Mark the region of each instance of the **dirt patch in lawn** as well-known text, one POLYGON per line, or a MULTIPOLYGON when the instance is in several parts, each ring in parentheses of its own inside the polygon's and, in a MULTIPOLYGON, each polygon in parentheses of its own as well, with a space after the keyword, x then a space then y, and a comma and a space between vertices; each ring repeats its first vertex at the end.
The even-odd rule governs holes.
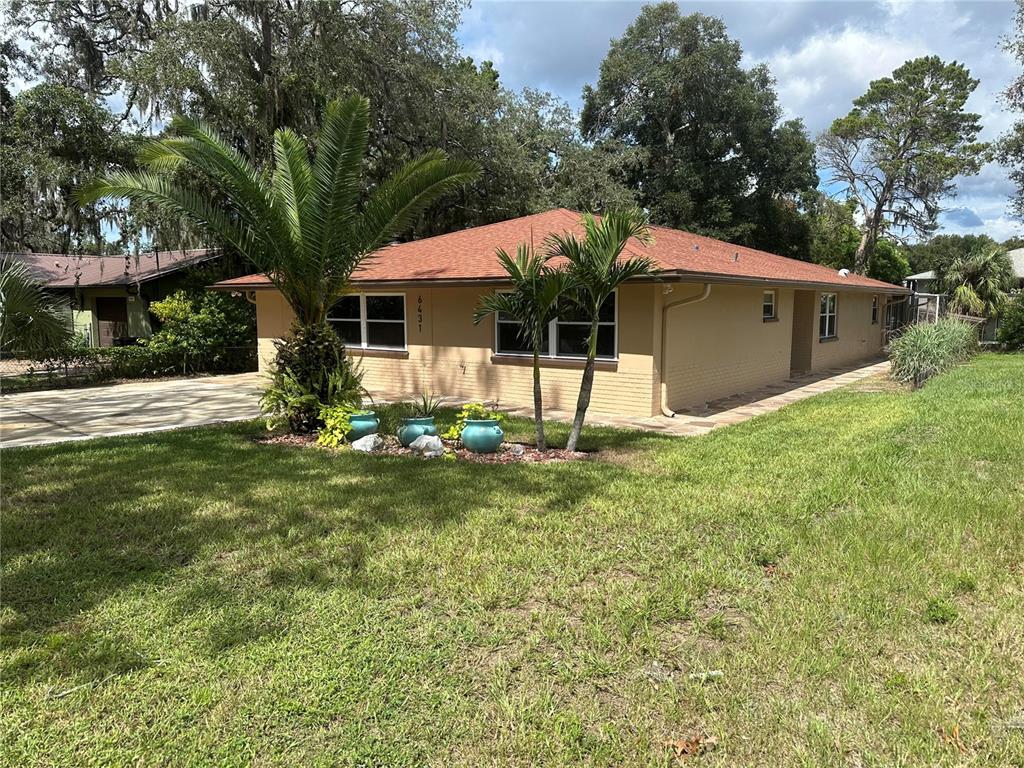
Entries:
MULTIPOLYGON (((463 447, 459 441, 442 439, 447 456, 453 456, 456 460, 486 464, 531 463, 553 463, 583 460, 595 455, 587 452, 552 448, 542 451, 531 445, 506 441, 500 445, 497 452, 489 454, 477 454, 463 447)), ((324 450, 351 451, 349 446, 334 449, 317 446, 317 434, 294 435, 296 434, 272 434, 254 438, 254 442, 261 445, 277 445, 320 448, 324 450)), ((418 457, 417 453, 401 446, 396 436, 383 436, 384 446, 370 455, 379 455, 418 457)))

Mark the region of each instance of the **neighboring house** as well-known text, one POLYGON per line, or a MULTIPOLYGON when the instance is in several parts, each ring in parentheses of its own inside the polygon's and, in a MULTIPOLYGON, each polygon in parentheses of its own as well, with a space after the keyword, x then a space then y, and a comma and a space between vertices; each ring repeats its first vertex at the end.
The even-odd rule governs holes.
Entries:
MULTIPOLYGON (((936 281, 936 275, 933 269, 909 276, 904 279, 904 284, 913 291, 919 293, 935 293, 939 291, 936 281)), ((1024 289, 1024 248, 1019 248, 1007 252, 1011 262, 1016 280, 1015 289, 1020 290, 1024 289)))
MULTIPOLYGON (((935 320, 945 312, 947 298, 938 286, 935 272, 931 270, 908 276, 904 280, 904 285, 919 296, 915 297, 913 310, 920 320, 935 320)), ((1010 259, 1016 280, 1010 294, 1024 291, 1024 248, 1018 248, 1007 252, 1010 259)), ((999 318, 985 322, 980 334, 983 341, 991 341, 995 339, 999 325, 999 318)))
POLYGON ((184 270, 218 257, 219 251, 207 249, 149 252, 134 256, 108 256, 40 253, 4 253, 0 256, 25 263, 36 278, 42 281, 46 289, 69 298, 73 325, 77 334, 92 346, 110 346, 129 342, 152 334, 148 308, 150 302, 163 298, 180 286, 184 270))
MULTIPOLYGON (((652 257, 661 271, 658 277, 632 281, 621 287, 602 313, 598 342, 599 356, 590 409, 597 413, 651 416, 788 379, 792 372, 827 369, 874 357, 881 352, 889 302, 898 305, 907 289, 856 275, 662 227, 652 227, 654 242, 646 248, 634 242, 627 251, 652 257)), ((515 406, 532 405, 531 356, 517 334, 517 325, 498 317, 474 326, 471 316, 480 296, 506 285, 495 251, 500 247, 511 252, 524 240, 540 246, 551 232, 581 231, 579 213, 557 210, 383 248, 353 275, 352 292, 336 303, 328 318, 361 363, 366 387, 376 397, 397 398, 428 391, 463 400, 487 400, 515 406)), ((569 314, 552 323, 542 364, 545 404, 552 409, 575 408, 588 327, 569 314)), ((286 335, 293 320, 292 310, 264 275, 252 275, 219 283, 213 288, 245 294, 256 303, 261 370, 274 358, 274 340, 286 335)))

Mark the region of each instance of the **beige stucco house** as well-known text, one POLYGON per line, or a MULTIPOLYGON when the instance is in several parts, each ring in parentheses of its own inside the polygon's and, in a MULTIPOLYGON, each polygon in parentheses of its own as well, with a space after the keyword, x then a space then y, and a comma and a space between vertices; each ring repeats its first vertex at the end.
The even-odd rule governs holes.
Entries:
MULTIPOLYGON (((598 342, 599 354, 591 407, 596 414, 649 416, 701 405, 707 401, 784 380, 795 371, 817 371, 872 358, 882 353, 885 322, 907 291, 901 287, 667 228, 654 227, 652 245, 631 244, 627 250, 653 258, 660 270, 656 278, 626 283, 603 310, 598 342)), ((328 318, 362 366, 365 386, 376 399, 409 397, 427 391, 461 400, 495 401, 504 406, 532 405, 531 356, 517 336, 515 324, 499 317, 474 326, 472 313, 480 295, 503 288, 502 272, 494 253, 498 247, 513 252, 518 243, 531 241, 539 246, 551 232, 581 231, 578 212, 556 210, 385 248, 355 273, 351 290, 330 313, 328 318)), ((551 324, 541 372, 546 406, 567 411, 574 407, 583 367, 582 353, 587 327, 567 315, 551 324)), ((274 341, 287 333, 294 317, 283 297, 262 274, 220 282, 214 288, 246 294, 256 305, 261 369, 273 361, 274 341)))

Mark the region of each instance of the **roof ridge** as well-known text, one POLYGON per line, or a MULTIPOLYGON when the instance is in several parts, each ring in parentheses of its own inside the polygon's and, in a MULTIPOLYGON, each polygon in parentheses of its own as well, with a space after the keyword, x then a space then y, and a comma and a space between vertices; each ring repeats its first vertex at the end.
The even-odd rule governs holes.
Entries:
POLYGON ((539 212, 474 226, 466 227, 448 232, 440 233, 417 239, 385 245, 381 250, 423 243, 441 238, 450 237, 469 232, 476 232, 508 224, 564 212, 575 215, 572 211, 562 208, 554 208, 539 212))
MULTIPOLYGON (((678 234, 682 234, 718 245, 722 244, 755 254, 766 256, 776 259, 782 259, 797 264, 804 265, 826 271, 836 276, 840 270, 812 261, 806 261, 761 249, 721 240, 697 233, 660 225, 651 225, 650 230, 662 230, 678 234)), ((893 285, 866 275, 857 275, 861 279, 868 280, 881 285, 893 285)))

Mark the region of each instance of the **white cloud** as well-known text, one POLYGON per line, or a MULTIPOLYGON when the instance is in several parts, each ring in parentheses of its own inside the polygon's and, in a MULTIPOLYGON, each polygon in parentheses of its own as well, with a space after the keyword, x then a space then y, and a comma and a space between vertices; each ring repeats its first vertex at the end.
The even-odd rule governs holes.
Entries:
MULTIPOLYGON (((853 99, 865 92, 870 81, 890 74, 908 59, 931 54, 964 63, 981 82, 966 107, 982 116, 982 140, 994 140, 1015 118, 1003 110, 998 96, 1021 66, 999 48, 999 38, 1011 31, 1015 4, 1008 2, 880 0, 873 2, 723 2, 711 4, 679 0, 683 14, 697 11, 723 17, 729 33, 743 45, 745 66, 765 61, 776 79, 780 102, 788 116, 801 117, 813 136, 851 108, 853 99)), ((578 108, 582 83, 595 83, 611 38, 618 38, 642 9, 639 2, 483 2, 475 1, 465 15, 458 34, 468 55, 497 62, 503 83, 515 89, 528 85, 552 90, 578 108)), ((1007 199, 1012 190, 1004 169, 989 164, 978 177, 958 180, 960 195, 943 202, 949 208, 967 208, 981 218, 983 226, 969 229, 1005 239, 1022 228, 1007 215, 1007 199)), ((945 218, 943 231, 956 232, 960 226, 945 218)), ((953 217, 975 222, 967 216, 953 217)))
POLYGON ((906 60, 927 53, 927 49, 919 43, 875 33, 850 25, 838 30, 830 30, 809 36, 795 49, 783 47, 766 59, 776 81, 781 103, 790 115, 804 117, 810 130, 815 133, 826 128, 830 120, 847 112, 853 99, 865 91, 869 82, 889 74, 906 60))
POLYGON ((464 54, 472 58, 475 62, 490 61, 497 67, 500 75, 501 65, 506 61, 504 52, 495 44, 488 40, 483 39, 475 42, 464 49, 464 54))

